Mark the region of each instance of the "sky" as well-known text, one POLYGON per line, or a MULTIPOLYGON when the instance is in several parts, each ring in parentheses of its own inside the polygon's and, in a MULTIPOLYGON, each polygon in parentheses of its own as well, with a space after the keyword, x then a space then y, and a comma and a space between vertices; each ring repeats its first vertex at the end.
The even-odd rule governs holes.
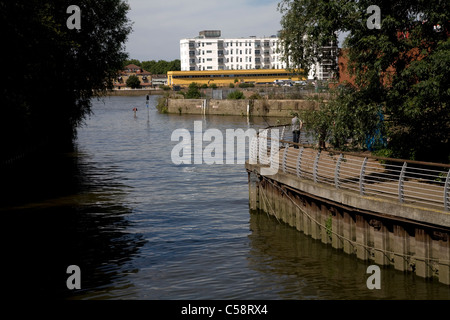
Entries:
POLYGON ((133 23, 133 29, 126 44, 126 49, 130 59, 137 59, 141 61, 158 60, 170 60, 180 59, 180 40, 186 38, 194 38, 203 30, 221 30, 223 38, 276 35, 281 28, 281 14, 277 9, 280 0, 127 0, 131 8, 128 17, 133 23))

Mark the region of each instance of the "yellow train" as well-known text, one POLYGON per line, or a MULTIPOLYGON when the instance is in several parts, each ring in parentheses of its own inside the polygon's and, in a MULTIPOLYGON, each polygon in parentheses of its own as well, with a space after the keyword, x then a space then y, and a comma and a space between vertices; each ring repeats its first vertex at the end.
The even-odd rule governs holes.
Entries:
POLYGON ((175 86, 186 87, 194 82, 201 85, 205 84, 210 85, 214 84, 218 86, 228 86, 231 84, 248 83, 261 84, 274 83, 277 81, 299 81, 306 80, 304 74, 283 69, 255 69, 251 70, 228 70, 206 71, 169 71, 167 74, 167 79, 168 85, 172 87, 175 86))

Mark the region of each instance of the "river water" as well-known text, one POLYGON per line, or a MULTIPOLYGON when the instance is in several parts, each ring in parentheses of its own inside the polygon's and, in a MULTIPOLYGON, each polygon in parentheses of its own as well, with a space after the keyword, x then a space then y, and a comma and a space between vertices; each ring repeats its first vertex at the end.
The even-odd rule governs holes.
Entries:
POLYGON ((11 281, 10 295, 66 299, 195 299, 278 299, 282 300, 341 299, 450 299, 450 287, 389 268, 381 268, 381 290, 368 290, 366 282, 369 276, 366 271, 369 264, 309 238, 263 213, 248 212, 248 177, 243 165, 173 164, 171 150, 179 143, 171 141, 172 131, 183 128, 193 133, 195 121, 201 121, 203 130, 216 128, 225 134, 226 129, 257 129, 268 125, 264 119, 249 119, 243 117, 159 115, 155 107, 157 98, 151 96, 150 107, 146 109, 144 97, 113 97, 94 101, 93 114, 79 130, 76 151, 59 156, 39 157, 19 172, 9 171, 4 175, 8 185, 0 209, 6 230, 4 266, 9 270, 7 278, 11 281), (69 277, 67 269, 72 264, 81 269, 81 290, 69 290, 65 282, 69 277), (135 117, 133 107, 139 108, 135 117))

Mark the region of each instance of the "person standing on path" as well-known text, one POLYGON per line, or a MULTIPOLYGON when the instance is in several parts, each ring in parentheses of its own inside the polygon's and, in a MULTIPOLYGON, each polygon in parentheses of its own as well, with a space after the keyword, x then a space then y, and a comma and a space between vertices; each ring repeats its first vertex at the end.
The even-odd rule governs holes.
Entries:
MULTIPOLYGON (((303 122, 298 118, 298 114, 296 113, 294 113, 294 117, 292 119, 292 126, 291 126, 293 134, 293 142, 297 144, 300 142, 300 138, 301 130, 303 126, 303 122)), ((294 148, 298 149, 299 147, 298 145, 294 145, 294 148)))

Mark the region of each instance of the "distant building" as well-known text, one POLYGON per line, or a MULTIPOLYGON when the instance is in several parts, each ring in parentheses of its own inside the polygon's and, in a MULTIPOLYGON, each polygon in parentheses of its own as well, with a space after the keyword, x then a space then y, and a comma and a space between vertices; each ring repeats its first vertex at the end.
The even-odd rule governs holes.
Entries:
POLYGON ((307 80, 302 74, 294 73, 284 69, 274 69, 258 70, 230 70, 196 71, 168 71, 168 86, 176 86, 187 87, 193 82, 201 85, 205 84, 209 86, 214 84, 219 87, 228 86, 231 84, 239 85, 243 83, 252 84, 274 84, 289 83, 291 84, 296 81, 307 80))
MULTIPOLYGON (((221 31, 217 30, 206 30, 200 32, 198 37, 194 38, 189 38, 180 40, 180 49, 181 71, 208 71, 231 70, 272 69, 286 69, 287 65, 282 59, 280 47, 280 41, 278 36, 274 35, 267 37, 260 37, 252 36, 245 38, 221 38, 221 31)), ((334 76, 332 70, 330 70, 331 62, 325 62, 310 69, 316 72, 316 78, 319 80, 327 80, 334 76)), ((336 52, 337 46, 333 45, 329 47, 323 47, 329 52, 336 52)), ((312 71, 308 79, 315 79, 312 71)))
POLYGON ((148 88, 152 87, 152 74, 138 66, 133 64, 129 64, 119 74, 119 76, 115 79, 114 84, 114 89, 121 89, 126 88, 126 82, 128 78, 132 75, 136 75, 139 79, 141 83, 141 88, 148 88))
POLYGON ((167 82, 168 78, 167 74, 153 74, 152 77, 152 86, 154 87, 158 87, 163 85, 167 85, 167 82))

